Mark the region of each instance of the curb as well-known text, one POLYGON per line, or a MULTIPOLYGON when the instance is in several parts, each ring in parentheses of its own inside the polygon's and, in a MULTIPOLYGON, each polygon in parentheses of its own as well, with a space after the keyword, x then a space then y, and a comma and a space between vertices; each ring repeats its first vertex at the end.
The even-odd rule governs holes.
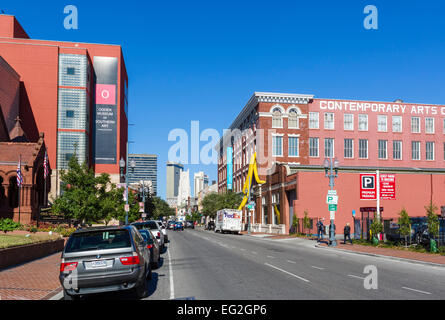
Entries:
POLYGON ((60 290, 59 289, 61 290, 59 291, 54 295, 51 297, 45 300, 62 300, 63 298, 63 291, 64 290, 60 289, 60 288, 56 290, 60 290))
POLYGON ((445 268, 445 264, 441 264, 419 260, 410 259, 391 256, 378 254, 362 252, 343 249, 327 247, 323 246, 315 245, 316 248, 326 249, 336 251, 340 251, 359 255, 363 255, 375 257, 385 258, 398 261, 404 262, 408 262, 416 264, 433 266, 438 267, 445 268))

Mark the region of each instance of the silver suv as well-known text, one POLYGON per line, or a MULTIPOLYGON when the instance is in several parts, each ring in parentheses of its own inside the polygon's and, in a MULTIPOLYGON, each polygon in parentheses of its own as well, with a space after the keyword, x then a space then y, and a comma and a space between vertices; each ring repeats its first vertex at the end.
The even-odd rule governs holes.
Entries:
POLYGON ((79 299, 81 295, 123 290, 131 290, 140 298, 147 296, 147 279, 151 279, 150 252, 143 238, 134 226, 123 226, 121 227, 99 227, 77 230, 68 240, 62 254, 59 279, 63 288, 65 300, 79 299))

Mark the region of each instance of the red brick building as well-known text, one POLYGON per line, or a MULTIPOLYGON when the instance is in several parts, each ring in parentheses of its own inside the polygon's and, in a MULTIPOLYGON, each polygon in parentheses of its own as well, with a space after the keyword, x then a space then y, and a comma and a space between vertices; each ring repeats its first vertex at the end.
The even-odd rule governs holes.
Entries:
POLYGON ((335 180, 335 188, 339 197, 338 208, 335 218, 338 233, 342 234, 344 225, 349 222, 353 226, 359 220, 354 231, 360 233, 367 229, 368 218, 374 219, 373 207, 377 207, 376 201, 361 200, 360 187, 360 174, 373 173, 395 177, 395 196, 390 199, 386 196, 379 202, 387 227, 391 221, 396 222, 400 209, 405 208, 412 217, 425 216, 425 207, 432 201, 439 209, 445 206, 445 106, 410 103, 323 99, 317 99, 310 95, 263 93, 255 93, 242 110, 230 127, 231 131, 224 136, 220 143, 218 170, 218 187, 220 192, 227 190, 227 147, 233 148, 233 190, 240 193, 247 175, 249 159, 253 152, 257 152, 259 175, 266 183, 260 186, 254 184, 253 196, 256 206, 252 221, 254 230, 267 232, 288 233, 291 227, 294 214, 301 220, 306 210, 314 226, 317 220, 323 218, 328 222, 331 217, 326 199, 330 181, 325 176, 324 162, 326 158, 337 158, 339 162, 338 176, 335 180))
POLYGON ((55 197, 59 193, 61 184, 59 170, 66 169, 70 158, 75 152, 81 161, 86 161, 98 173, 109 173, 115 183, 119 181, 119 158, 126 158, 126 147, 128 123, 128 79, 121 46, 31 39, 14 16, 0 15, 0 66, 4 61, 15 71, 4 78, 5 70, 0 75, 5 81, 11 95, 0 99, 9 99, 15 106, 19 105, 19 114, 14 114, 3 107, 4 116, 7 127, 15 124, 10 122, 18 115, 22 120, 22 125, 30 141, 38 141, 40 132, 45 133, 45 142, 53 169, 51 179, 51 196, 55 197))

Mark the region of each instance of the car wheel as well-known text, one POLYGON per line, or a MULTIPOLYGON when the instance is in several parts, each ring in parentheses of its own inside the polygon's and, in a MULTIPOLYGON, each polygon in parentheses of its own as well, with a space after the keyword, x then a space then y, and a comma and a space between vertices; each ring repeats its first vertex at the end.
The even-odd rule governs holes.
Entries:
MULTIPOLYGON (((143 281, 136 287, 135 291, 137 298, 137 299, 141 299, 146 297, 147 295, 147 280, 145 277, 141 280, 143 281)), ((150 277, 151 275, 151 268, 150 270, 150 277)))
POLYGON ((66 291, 65 289, 63 292, 63 296, 64 300, 71 301, 79 300, 80 298, 80 296, 76 295, 75 296, 71 295, 69 295, 66 291))

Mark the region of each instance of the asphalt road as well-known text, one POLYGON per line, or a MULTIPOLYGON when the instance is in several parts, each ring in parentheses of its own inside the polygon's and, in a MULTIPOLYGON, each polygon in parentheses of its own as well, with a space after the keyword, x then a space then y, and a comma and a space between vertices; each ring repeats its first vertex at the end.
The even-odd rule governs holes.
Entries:
MULTIPOLYGON (((169 231, 170 242, 167 250, 164 254, 161 267, 153 271, 153 278, 150 282, 148 300, 180 299, 213 300, 244 300, 248 299, 275 300, 308 299, 329 299, 376 300, 445 299, 445 268, 411 263, 376 257, 366 256, 314 247, 315 242, 301 239, 292 239, 274 240, 241 235, 222 234, 196 229, 187 229, 183 231, 169 231), (377 289, 365 289, 365 266, 375 266, 377 273, 377 289)), ((121 293, 118 298, 130 298, 121 293)))

